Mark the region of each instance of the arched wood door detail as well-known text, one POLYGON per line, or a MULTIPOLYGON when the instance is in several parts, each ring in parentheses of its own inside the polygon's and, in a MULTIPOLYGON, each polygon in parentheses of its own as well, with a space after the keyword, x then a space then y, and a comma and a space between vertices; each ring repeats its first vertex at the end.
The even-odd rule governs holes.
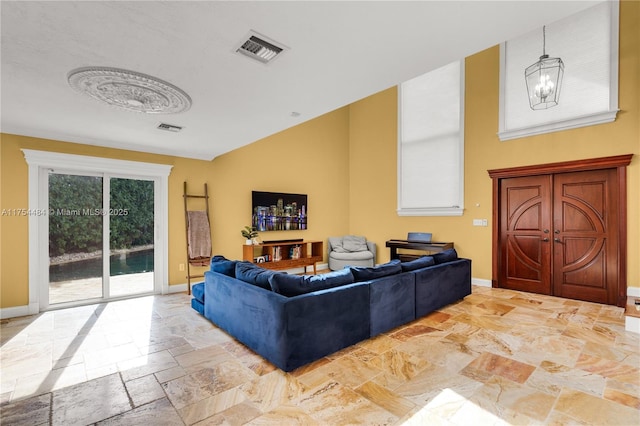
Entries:
POLYGON ((502 265, 498 282, 504 284, 506 288, 544 294, 552 294, 551 284, 550 239, 550 216, 545 212, 549 211, 551 199, 550 178, 543 176, 510 178, 502 182, 500 198, 502 202, 502 208, 500 212, 500 264, 502 265))
POLYGON ((610 304, 617 304, 616 292, 617 288, 618 241, 618 195, 615 190, 616 182, 616 169, 601 170, 559 174, 554 176, 554 201, 553 212, 554 232, 553 255, 553 294, 558 296, 610 304))
POLYGON ((626 166, 630 163, 631 155, 489 171, 494 186, 493 249, 493 286, 595 302, 624 306, 626 301, 626 166))

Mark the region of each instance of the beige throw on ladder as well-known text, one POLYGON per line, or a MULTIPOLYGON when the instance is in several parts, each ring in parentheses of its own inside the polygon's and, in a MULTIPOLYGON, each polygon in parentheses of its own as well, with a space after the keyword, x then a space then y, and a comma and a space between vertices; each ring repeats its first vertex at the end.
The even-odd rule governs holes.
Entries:
POLYGON ((201 260, 201 265, 206 267, 211 256, 211 240, 209 222, 206 211, 188 211, 188 245, 189 261, 194 264, 201 260))

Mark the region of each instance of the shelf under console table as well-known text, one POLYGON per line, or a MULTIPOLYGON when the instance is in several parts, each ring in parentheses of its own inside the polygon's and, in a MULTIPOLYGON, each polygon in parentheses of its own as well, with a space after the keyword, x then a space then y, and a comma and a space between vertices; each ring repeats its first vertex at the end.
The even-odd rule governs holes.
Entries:
POLYGON ((306 272, 306 266, 313 266, 313 273, 316 274, 316 266, 317 262, 321 262, 323 258, 323 241, 289 240, 291 241, 283 241, 264 243, 253 245, 243 245, 243 260, 249 261, 267 269, 280 270, 304 267, 306 272))
POLYGON ((398 253, 398 249, 407 250, 427 252, 426 254, 438 252, 454 248, 454 242, 432 242, 428 243, 404 240, 399 240, 393 239, 386 242, 386 246, 390 249, 390 260, 399 259, 402 261, 406 261, 415 259, 421 256, 421 255, 413 253, 398 253))

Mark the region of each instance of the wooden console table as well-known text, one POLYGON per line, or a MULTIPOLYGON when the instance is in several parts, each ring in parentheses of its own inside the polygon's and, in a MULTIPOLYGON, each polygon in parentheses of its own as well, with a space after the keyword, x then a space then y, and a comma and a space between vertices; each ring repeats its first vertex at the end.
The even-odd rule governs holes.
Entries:
POLYGON ((304 267, 306 273, 306 266, 313 266, 313 273, 316 274, 316 263, 322 261, 323 257, 323 241, 284 241, 280 242, 265 243, 254 245, 243 245, 243 260, 252 262, 263 268, 277 270, 290 269, 300 267, 304 267), (277 255, 279 251, 280 259, 277 255))
POLYGON ((399 259, 402 261, 411 260, 420 257, 420 255, 414 254, 398 253, 398 249, 404 249, 428 252, 430 253, 439 252, 449 249, 454 248, 454 242, 433 242, 427 243, 417 242, 413 242, 406 240, 399 240, 393 239, 386 242, 386 247, 390 248, 390 260, 399 259))

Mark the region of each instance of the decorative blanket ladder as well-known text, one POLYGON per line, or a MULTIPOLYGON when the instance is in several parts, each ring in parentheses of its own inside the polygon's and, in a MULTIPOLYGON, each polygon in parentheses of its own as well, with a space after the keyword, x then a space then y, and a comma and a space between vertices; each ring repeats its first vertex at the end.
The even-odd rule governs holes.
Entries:
MULTIPOLYGON (((186 241, 187 253, 187 274, 188 294, 191 295, 191 282, 192 278, 200 278, 204 277, 204 273, 192 273, 191 267, 202 267, 209 266, 211 255, 211 231, 209 217, 209 200, 207 183, 204 183, 204 195, 199 195, 189 194, 187 190, 187 183, 185 180, 183 188, 183 192, 185 216, 186 241), (205 206, 205 210, 189 210, 188 199, 197 199, 204 200, 205 206)), ((195 201, 191 204, 197 204, 195 201)))

